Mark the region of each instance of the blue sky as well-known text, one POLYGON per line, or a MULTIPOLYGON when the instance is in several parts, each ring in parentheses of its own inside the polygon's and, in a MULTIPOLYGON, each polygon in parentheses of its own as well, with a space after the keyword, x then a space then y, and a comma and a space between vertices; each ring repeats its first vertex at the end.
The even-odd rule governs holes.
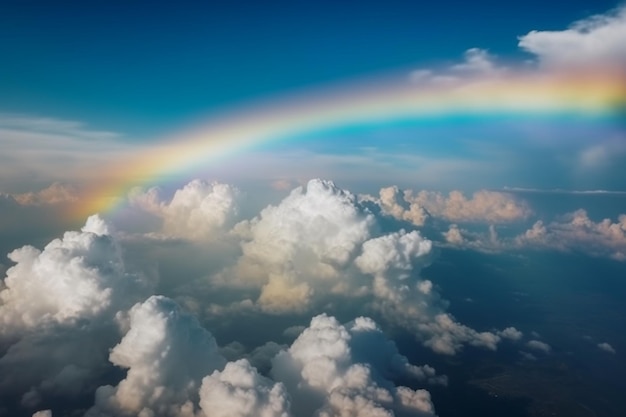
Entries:
MULTIPOLYGON (((439 76, 494 78, 504 71, 543 71, 555 62, 568 69, 571 50, 578 66, 613 60, 622 68, 626 59, 621 52, 619 33, 602 47, 584 51, 585 36, 594 42, 589 16, 604 13, 608 24, 621 31, 626 13, 610 22, 620 4, 613 1, 572 1, 515 3, 489 2, 316 2, 282 1, 263 4, 256 2, 177 2, 173 4, 143 2, 24 2, 7 2, 0 17, 0 92, 0 139, 5 151, 0 157, 0 192, 24 192, 56 182, 85 182, 124 156, 203 123, 211 115, 244 106, 261 109, 283 95, 308 98, 308 94, 365 80, 372 84, 393 78, 409 85, 416 71, 428 69, 433 84, 439 76), (520 38, 537 29, 550 41, 520 48, 520 38), (588 28, 566 32, 573 22, 586 21, 588 28), (559 44, 563 34, 574 37, 574 46, 559 44)), ((338 129, 303 133, 307 140, 283 140, 205 167, 189 175, 230 180, 289 178, 292 182, 318 177, 375 186, 388 184, 443 189, 466 189, 513 187, 626 190, 626 146, 623 117, 610 121, 568 120, 505 120, 453 121, 447 118, 416 124, 342 126, 338 129)))
POLYGON ((376 73, 456 61, 469 48, 480 47, 506 59, 520 59, 524 54, 517 48, 517 37, 533 29, 549 30, 566 28, 569 23, 616 7, 615 1, 552 1, 548 3, 534 0, 525 2, 430 2, 390 1, 338 2, 332 1, 218 2, 182 1, 174 2, 68 1, 51 3, 46 1, 10 1, 5 3, 0 18, 0 54, 3 60, 0 69, 0 111, 33 114, 83 121, 100 129, 128 132, 133 137, 147 137, 179 126, 211 111, 257 98, 376 73))

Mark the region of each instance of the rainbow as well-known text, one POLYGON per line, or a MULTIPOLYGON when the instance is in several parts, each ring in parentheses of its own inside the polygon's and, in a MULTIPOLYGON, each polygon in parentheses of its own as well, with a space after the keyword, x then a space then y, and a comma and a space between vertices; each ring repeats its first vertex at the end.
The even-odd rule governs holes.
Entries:
POLYGON ((264 103, 214 118, 205 124, 177 135, 103 169, 100 174, 101 180, 89 186, 87 193, 71 215, 82 218, 87 215, 110 210, 133 186, 151 183, 165 176, 215 161, 269 142, 301 137, 310 132, 343 127, 389 123, 410 120, 429 120, 463 115, 476 118, 506 116, 542 117, 563 116, 623 119, 626 100, 626 82, 619 72, 606 71, 571 75, 510 75, 493 79, 474 79, 460 83, 428 83, 424 85, 413 85, 406 82, 387 82, 341 88, 264 103))

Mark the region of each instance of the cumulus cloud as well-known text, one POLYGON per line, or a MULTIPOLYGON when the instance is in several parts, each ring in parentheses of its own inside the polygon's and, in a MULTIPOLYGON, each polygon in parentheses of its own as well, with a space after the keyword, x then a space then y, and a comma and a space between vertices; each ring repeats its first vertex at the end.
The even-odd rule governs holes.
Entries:
POLYGON ((237 279, 244 284, 256 284, 262 287, 258 302, 263 310, 272 312, 295 311, 307 308, 315 294, 315 290, 327 293, 341 290, 342 271, 347 267, 362 243, 369 238, 375 223, 374 216, 358 204, 354 195, 338 188, 330 181, 312 180, 306 186, 297 188, 277 206, 268 206, 254 220, 241 222, 236 228, 236 232, 243 240, 242 247, 243 255, 229 280, 237 279))
POLYGON ((258 374, 257 370, 246 360, 242 360, 228 363, 223 371, 217 371, 203 379, 200 391, 200 406, 207 416, 216 417, 287 417, 291 415, 289 411, 290 405, 286 390, 282 383, 276 383, 258 374))
POLYGON ((452 191, 446 196, 438 192, 428 191, 421 191, 416 194, 410 191, 405 194, 406 201, 417 204, 426 209, 431 215, 445 219, 452 222, 475 222, 504 223, 522 220, 528 217, 532 212, 527 204, 510 194, 500 192, 481 190, 473 194, 471 198, 467 198, 459 191, 452 191))
POLYGON ((616 223, 607 218, 595 223, 585 211, 581 209, 563 216, 560 220, 545 225, 542 221, 538 221, 529 229, 515 239, 515 244, 521 247, 542 247, 565 251, 577 251, 595 256, 609 257, 616 260, 622 261, 626 260, 626 214, 621 214, 616 223))
POLYGON ((129 312, 129 330, 119 344, 112 349, 109 360, 117 366, 128 369, 126 377, 116 386, 102 386, 96 392, 96 403, 86 416, 123 416, 128 415, 193 416, 195 407, 192 400, 198 391, 201 379, 212 372, 223 367, 226 361, 219 353, 217 345, 212 335, 201 327, 195 317, 183 312, 175 302, 162 296, 152 296, 143 303, 135 305, 129 312))
POLYGON ((519 340, 523 337, 523 333, 515 328, 516 327, 508 327, 503 330, 498 332, 498 334, 500 337, 514 341, 518 341, 519 340))
MULTIPOLYGON (((144 300, 155 283, 129 271, 121 250, 128 249, 129 240, 117 241, 109 223, 93 215, 79 232, 68 232, 41 250, 27 246, 9 254, 15 265, 8 269, 0 291, 0 341, 10 346, 0 361, 0 384, 15 387, 8 394, 29 412, 48 407, 52 397, 76 398, 96 391, 96 398, 88 416, 189 416, 215 415, 320 416, 378 415, 435 415, 429 392, 394 386, 395 378, 411 379, 420 384, 444 384, 448 381, 431 367, 411 365, 373 320, 364 318, 342 325, 331 316, 317 316, 307 329, 287 321, 285 335, 295 341, 290 348, 267 339, 251 349, 234 342, 220 349, 211 335, 196 318, 168 298, 156 295, 144 300), (112 377, 114 367, 122 369, 126 376, 112 377)), ((237 313, 256 315, 330 311, 355 300, 352 317, 368 312, 409 331, 426 346, 441 354, 454 354, 468 344, 494 350, 502 338, 515 338, 515 329, 481 333, 462 324, 446 312, 448 303, 441 298, 434 283, 419 276, 432 257, 432 242, 414 230, 382 231, 380 214, 329 181, 315 180, 295 189, 279 204, 265 208, 258 216, 231 227, 235 215, 237 190, 222 184, 194 181, 164 202, 156 189, 132 194, 134 207, 162 217, 164 230, 194 239, 206 239, 205 229, 241 243, 239 256, 220 259, 216 274, 203 277, 203 285, 210 285, 210 301, 195 298, 184 304, 196 313, 206 312, 211 322, 236 324, 237 313)), ((188 242, 190 246, 207 247, 206 243, 188 242)))
POLYGON ((160 189, 155 187, 145 191, 136 188, 129 194, 130 205, 162 218, 162 232, 167 235, 176 237, 194 239, 217 239, 233 226, 237 217, 240 194, 239 190, 229 185, 216 182, 209 182, 197 179, 188 183, 181 189, 177 190, 171 200, 166 201, 162 198, 160 189))
POLYGON ((0 331, 4 333, 42 327, 51 324, 75 323, 79 320, 94 317, 108 309, 116 309, 123 305, 129 294, 138 283, 138 277, 126 272, 118 244, 109 234, 108 226, 98 216, 91 216, 81 232, 66 232, 62 238, 53 240, 42 250, 27 246, 15 250, 7 256, 16 264, 8 269, 3 283, 5 288, 0 292, 0 331))
POLYGON ((547 343, 536 340, 532 340, 528 342, 527 342, 526 346, 531 349, 545 353, 550 353, 551 351, 551 347, 547 343))
POLYGON ((571 69, 593 66, 611 65, 622 66, 626 63, 626 52, 623 46, 626 42, 626 6, 622 6, 605 14, 596 15, 574 23, 568 29, 559 31, 540 31, 534 30, 519 38, 519 47, 537 56, 541 64, 571 69))
POLYGON ((417 203, 411 201, 405 197, 401 199, 400 196, 400 190, 395 186, 382 188, 379 193, 380 197, 378 201, 379 204, 384 213, 393 217, 399 220, 405 220, 417 226, 423 226, 429 217, 429 213, 417 203))
POLYGON ((616 353, 615 349, 608 343, 604 342, 602 343, 600 343, 597 345, 599 349, 609 353, 615 354, 616 353))
POLYGON ((439 192, 422 190, 417 193, 410 189, 402 192, 395 186, 380 189, 380 197, 374 200, 381 206, 382 212, 399 220, 404 220, 422 227, 430 216, 453 222, 480 222, 496 224, 513 222, 523 220, 529 217, 533 213, 526 202, 515 197, 511 194, 501 192, 482 190, 474 193, 471 198, 467 198, 461 191, 451 191, 447 196, 439 192))
POLYGON ((0 293, 0 343, 8 348, 0 359, 0 398, 4 395, 21 396, 21 402, 26 408, 34 407, 46 396, 75 396, 91 388, 91 383, 105 371, 107 351, 118 337, 120 329, 116 316, 141 298, 146 290, 146 283, 141 276, 127 272, 118 243, 109 233, 109 227, 100 217, 91 216, 81 231, 66 232, 62 238, 53 240, 42 251, 29 245, 15 250, 8 255, 15 264, 7 270, 0 293))
POLYGON ((490 224, 487 232, 482 233, 459 228, 456 224, 451 224, 446 232, 441 233, 447 245, 458 248, 472 249, 484 252, 492 252, 511 251, 525 249, 546 249, 564 252, 577 252, 591 256, 608 258, 620 261, 626 261, 626 214, 618 215, 617 222, 607 218, 597 221, 592 220, 585 210, 581 209, 564 215, 551 222, 546 223, 542 220, 538 220, 528 229, 516 236, 502 238, 498 235, 496 226, 490 224))
POLYGON ((442 233, 444 238, 447 243, 460 246, 464 244, 466 241, 461 232, 457 224, 450 224, 448 230, 448 231, 442 233))
POLYGON ((426 265, 432 244, 415 231, 408 233, 402 231, 370 240, 363 245, 363 251, 354 262, 362 272, 373 275, 374 307, 390 320, 414 332, 419 339, 423 340, 425 345, 439 353, 453 355, 466 344, 495 350, 501 337, 491 332, 478 332, 461 324, 445 311, 447 304, 435 290, 432 281, 420 279, 415 273, 422 266, 426 265))
POLYGON ((310 311, 318 302, 327 302, 329 297, 360 297, 364 307, 375 309, 391 321, 411 331, 428 346, 442 353, 453 354, 466 343, 494 349, 501 338, 489 332, 479 333, 459 323, 445 312, 447 306, 434 289, 432 282, 419 278, 420 269, 429 263, 433 243, 416 231, 407 232, 403 230, 386 234, 381 233, 377 216, 357 200, 355 196, 327 181, 312 180, 305 186, 297 188, 277 206, 269 206, 255 219, 238 224, 234 231, 243 238, 242 255, 234 269, 226 269, 219 277, 220 284, 261 289, 256 304, 262 311, 275 314, 310 311))
POLYGON ((294 415, 341 416, 382 416, 403 415, 434 416, 434 408, 427 390, 414 390, 404 387, 395 387, 391 381, 385 377, 390 373, 399 371, 422 378, 425 372, 435 374, 432 368, 422 369, 409 364, 406 359, 398 354, 393 342, 385 341, 375 323, 366 318, 360 318, 347 325, 342 325, 333 317, 322 315, 313 318, 310 325, 294 342, 289 349, 279 353, 273 361, 272 375, 275 379, 283 382, 291 395, 294 415), (374 346, 366 345, 369 340, 375 341, 374 346))

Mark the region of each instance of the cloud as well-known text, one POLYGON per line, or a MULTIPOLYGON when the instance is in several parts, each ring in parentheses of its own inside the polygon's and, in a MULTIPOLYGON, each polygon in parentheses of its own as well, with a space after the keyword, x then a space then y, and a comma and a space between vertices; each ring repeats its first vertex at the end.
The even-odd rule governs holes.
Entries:
POLYGON ((393 342, 386 341, 373 321, 362 317, 347 325, 342 325, 333 317, 320 315, 313 318, 309 327, 297 338, 289 349, 278 353, 273 362, 272 374, 275 379, 283 382, 291 395, 294 415, 343 416, 391 416, 394 410, 398 415, 434 416, 434 408, 427 390, 414 390, 404 387, 395 387, 385 376, 398 371, 423 377, 406 359, 398 354, 393 342), (367 344, 371 339, 375 342, 373 346, 367 344))
POLYGON ((10 253, 8 258, 16 264, 8 269, 4 281, 4 288, 0 293, 0 333, 16 332, 43 327, 50 324, 66 324, 96 316, 107 310, 119 308, 125 301, 130 293, 134 293, 140 277, 126 273, 118 244, 109 234, 108 226, 98 216, 91 216, 81 232, 66 232, 61 239, 56 239, 51 242, 41 251, 31 246, 25 246, 10 253))
POLYGON ((129 330, 119 344, 114 347, 110 354, 110 360, 114 365, 128 369, 126 377, 116 386, 105 386, 98 388, 94 407, 85 415, 90 416, 151 415, 168 416, 194 416, 194 405, 192 400, 196 395, 203 377, 224 366, 225 360, 219 353, 217 345, 212 335, 201 327, 196 318, 182 311, 178 305, 170 299, 160 296, 152 296, 143 303, 135 305, 129 312, 129 330))
MULTIPOLYGON (((331 316, 317 316, 308 328, 300 326, 306 318, 323 311, 349 318, 372 312, 382 322, 402 327, 435 352, 453 355, 467 345, 495 349, 502 338, 514 335, 513 329, 481 333, 460 323, 446 311, 449 304, 441 298, 434 283, 419 276, 432 257, 432 242, 416 230, 385 231, 380 213, 359 202, 354 195, 329 181, 314 180, 294 190, 277 205, 268 206, 256 217, 231 227, 237 210, 235 188, 222 184, 194 181, 175 193, 171 201, 162 200, 155 189, 133 194, 132 210, 171 216, 172 222, 193 219, 194 227, 166 229, 186 234, 184 241, 167 241, 157 250, 159 264, 165 264, 184 285, 151 271, 155 267, 139 246, 156 244, 142 235, 131 239, 98 216, 90 217, 81 231, 67 232, 41 250, 27 246, 10 253, 15 265, 8 269, 0 294, 0 342, 8 348, 0 359, 0 382, 5 398, 15 398, 10 408, 32 411, 50 408, 61 415, 96 392, 95 403, 88 413, 88 417, 150 415, 202 417, 202 409, 226 415, 245 415, 262 410, 269 416, 324 415, 434 415, 434 408, 427 390, 398 387, 392 382, 398 378, 420 384, 445 384, 448 380, 428 365, 411 365, 373 320, 362 317, 343 325, 331 316), (240 251, 198 265, 197 278, 187 278, 189 265, 178 257, 186 251, 199 256, 217 246, 203 241, 207 229, 222 239, 240 243, 240 251), (259 323, 285 323, 284 327, 251 331, 250 339, 219 348, 210 332, 185 307, 230 339, 259 323), (325 351, 325 334, 335 337, 335 353, 325 351), (166 296, 150 296, 157 290, 182 300, 185 309, 166 296), (277 343, 287 337, 294 341, 290 348, 277 343), (146 275, 128 272, 140 267, 146 275), (180 211, 169 208, 178 204, 180 211)), ((163 234, 165 220, 156 226, 163 234)))
POLYGON ((458 225, 454 224, 450 224, 448 231, 442 233, 446 242, 450 244, 458 246, 462 246, 466 241, 462 234, 461 230, 459 229, 458 225))
POLYGON ((217 278, 216 284, 245 289, 259 288, 260 292, 255 304, 261 311, 272 314, 301 313, 315 309, 331 300, 361 298, 359 303, 384 315, 386 319, 409 330, 428 346, 440 353, 455 354, 465 343, 494 349, 501 338, 489 332, 479 333, 459 323, 445 312, 447 305, 434 289, 432 282, 419 278, 420 269, 429 263, 433 243, 416 231, 407 232, 403 230, 385 234, 380 231, 379 218, 350 193, 337 187, 331 182, 313 179, 306 186, 297 188, 278 205, 265 208, 257 218, 237 224, 234 232, 242 238, 242 255, 234 268, 226 268, 217 278))
MULTIPOLYGON (((447 196, 438 192, 422 190, 416 193, 412 190, 406 190, 401 193, 398 187, 393 186, 380 189, 380 195, 379 199, 369 198, 377 203, 384 213, 397 219, 407 221, 417 226, 423 226, 429 217, 440 218, 452 222, 465 222, 506 223, 524 220, 533 213, 527 203, 507 193, 483 190, 474 193, 471 198, 466 198, 461 191, 452 191, 447 196)), ((450 236, 453 240, 455 236, 450 236)))
POLYGON ((574 252, 583 253, 590 256, 610 258, 619 261, 626 261, 626 214, 619 215, 617 221, 606 218, 597 222, 590 218, 585 210, 580 209, 562 216, 548 224, 539 219, 528 229, 516 236, 500 238, 494 225, 490 225, 487 233, 472 232, 460 228, 455 224, 451 224, 446 232, 442 232, 445 242, 452 247, 470 249, 486 252, 518 251, 523 249, 540 250, 556 250, 564 252, 574 252))
POLYGON ((604 342, 602 343, 600 343, 597 345, 599 349, 609 353, 615 354, 616 353, 615 349, 608 343, 604 342))
POLYGON ((521 339, 523 337, 523 333, 515 328, 513 327, 508 327, 503 330, 498 332, 498 335, 503 338, 509 339, 513 341, 517 341, 521 339))
POLYGON ((3 186, 23 187, 27 185, 37 187, 54 181, 64 183, 75 181, 101 180, 103 173, 99 170, 94 170, 93 167, 121 157, 137 147, 121 141, 122 135, 115 132, 94 130, 79 122, 53 118, 1 113, 0 118, 0 141, 3 147, 3 151, 0 157, 0 176, 3 180, 3 186))
POLYGON ((287 417, 291 415, 289 411, 290 405, 286 390, 282 383, 276 383, 258 374, 257 370, 246 360, 242 360, 228 363, 223 371, 217 371, 203 379, 200 391, 200 406, 207 416, 216 417, 287 417))
POLYGON ((238 213, 238 206, 240 198, 240 191, 232 186, 215 182, 208 182, 196 179, 188 183, 181 189, 177 190, 170 201, 164 201, 160 195, 160 189, 155 187, 145 191, 138 189, 133 190, 129 196, 130 205, 157 216, 163 220, 162 232, 169 236, 192 239, 216 239, 222 236, 224 232, 233 226, 238 213))
POLYGON ((15 200, 22 205, 39 205, 54 204, 71 203, 77 201, 79 197, 78 189, 74 186, 55 182, 48 187, 36 192, 31 192, 14 195, 15 200))
POLYGON ((443 87, 457 87, 462 86, 465 81, 486 78, 497 78, 507 73, 508 69, 496 62, 496 57, 490 54, 487 50, 479 48, 470 48, 464 52, 463 61, 435 71, 427 69, 418 69, 411 72, 408 79, 414 84, 421 85, 425 84, 443 87))
POLYGON ((590 219, 586 211, 581 209, 563 216, 560 220, 546 225, 541 221, 537 221, 532 227, 515 239, 515 244, 522 247, 542 247, 565 251, 578 251, 594 256, 608 257, 620 261, 626 260, 626 214, 619 215, 617 223, 605 218, 597 223, 590 219))
POLYGON ((551 347, 547 343, 536 340, 532 340, 528 342, 527 342, 526 346, 531 349, 545 353, 550 353, 551 351, 551 347))
MULTIPOLYGON (((240 282, 248 285, 256 283, 262 287, 258 302, 263 310, 276 313, 306 309, 311 302, 316 290, 326 292, 341 291, 342 278, 341 271, 347 268, 362 243, 369 238, 375 223, 374 216, 356 203, 355 196, 336 187, 331 181, 312 180, 304 187, 295 188, 278 206, 267 206, 257 218, 237 224, 235 231, 241 238, 243 254, 233 272, 240 282)), ((231 284, 234 277, 229 277, 231 284)))
POLYGON ((127 309, 145 294, 149 286, 141 275, 129 273, 126 269, 118 242, 110 235, 109 226, 99 217, 91 216, 81 231, 66 232, 62 238, 53 240, 42 251, 27 245, 10 253, 9 258, 16 264, 8 269, 0 287, 0 345, 6 348, 0 358, 0 398, 20 398, 23 407, 30 408, 51 397, 75 398, 93 389, 93 383, 106 372, 106 353, 120 335, 118 313, 127 309))
POLYGON ((410 202, 419 205, 425 209, 433 216, 442 218, 452 222, 474 222, 505 223, 519 221, 529 217, 532 212, 526 202, 513 197, 511 194, 484 190, 473 193, 472 198, 467 198, 459 191, 452 191, 446 196, 438 192, 426 191, 421 191, 415 194, 411 191, 406 192, 405 199, 410 202))
POLYGON ((395 186, 390 187, 382 188, 379 193, 380 197, 377 201, 384 213, 397 219, 407 221, 417 226, 421 226, 425 224, 430 215, 422 206, 405 198, 400 200, 400 192, 399 188, 395 186))
POLYGON ((594 66, 612 65, 623 68, 626 63, 626 52, 623 46, 626 42, 626 6, 622 6, 604 14, 596 15, 574 23, 567 29, 559 31, 540 31, 534 30, 519 38, 519 47, 536 56, 540 64, 551 67, 566 68, 572 70, 594 66))
POLYGON ((470 75, 493 76, 503 73, 506 70, 495 63, 495 57, 493 56, 486 50, 478 48, 470 48, 464 54, 464 62, 451 66, 452 71, 470 75))

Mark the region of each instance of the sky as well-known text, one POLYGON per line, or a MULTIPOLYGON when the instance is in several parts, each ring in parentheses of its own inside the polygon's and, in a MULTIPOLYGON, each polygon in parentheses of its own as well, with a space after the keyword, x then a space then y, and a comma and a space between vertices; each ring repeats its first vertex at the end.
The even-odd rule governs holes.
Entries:
POLYGON ((0 16, 0 267, 0 416, 274 417, 511 416, 537 417, 544 414, 617 416, 623 408, 626 311, 623 307, 626 235, 626 5, 614 1, 430 3, 395 1, 379 2, 174 2, 69 2, 7 1, 0 16))

